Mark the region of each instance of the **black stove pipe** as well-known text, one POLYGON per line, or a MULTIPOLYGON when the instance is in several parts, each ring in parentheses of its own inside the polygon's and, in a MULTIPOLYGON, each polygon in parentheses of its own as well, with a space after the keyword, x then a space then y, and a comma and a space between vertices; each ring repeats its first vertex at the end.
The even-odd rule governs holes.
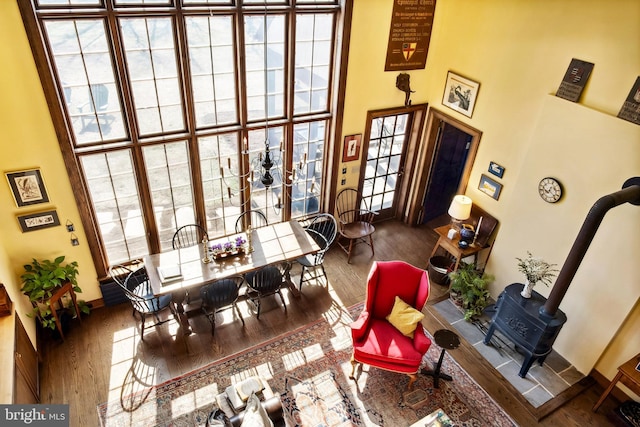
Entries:
POLYGON ((635 177, 627 180, 620 191, 601 197, 591 208, 565 261, 559 273, 556 281, 545 304, 540 308, 539 312, 542 318, 548 320, 554 318, 559 306, 569 287, 604 216, 610 209, 627 202, 636 205, 640 205, 640 177, 635 177))

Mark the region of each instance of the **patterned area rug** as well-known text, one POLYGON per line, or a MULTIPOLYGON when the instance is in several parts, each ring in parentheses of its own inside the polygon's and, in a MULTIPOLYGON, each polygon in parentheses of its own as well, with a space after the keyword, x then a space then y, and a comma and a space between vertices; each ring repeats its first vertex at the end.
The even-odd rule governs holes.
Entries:
MULTIPOLYGON (((120 400, 97 405, 101 426, 204 426, 206 417, 215 405, 214 397, 228 386, 256 374, 267 380, 274 393, 280 394, 288 426, 380 426, 397 427, 408 426, 439 408, 443 409, 457 426, 516 426, 511 419, 447 353, 441 370, 453 376, 453 381, 440 381, 440 388, 434 388, 432 378, 420 375, 411 393, 406 391, 408 380, 407 376, 365 366, 357 375, 357 382, 349 379, 351 346, 349 324, 361 310, 362 304, 347 309, 336 308, 327 313, 323 319, 159 385, 147 388, 143 393, 124 396, 120 400)), ((433 368, 439 357, 441 349, 434 343, 422 362, 426 368, 433 368)))

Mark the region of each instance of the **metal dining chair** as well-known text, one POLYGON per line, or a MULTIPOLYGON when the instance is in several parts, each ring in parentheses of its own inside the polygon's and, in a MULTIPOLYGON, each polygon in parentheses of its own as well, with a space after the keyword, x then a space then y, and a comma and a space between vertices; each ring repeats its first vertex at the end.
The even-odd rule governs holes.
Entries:
POLYGON ((155 327, 167 322, 170 318, 161 320, 158 314, 165 309, 169 309, 177 321, 179 317, 173 308, 171 294, 155 297, 151 288, 146 268, 144 266, 133 271, 130 266, 122 265, 117 265, 110 268, 110 275, 115 282, 120 286, 132 305, 134 318, 137 312, 140 316, 141 322, 140 331, 142 340, 144 340, 144 334, 146 317, 150 315, 154 317, 155 323, 149 326, 155 327))
POLYGON ((326 253, 335 239, 337 234, 337 222, 334 216, 325 212, 314 217, 309 224, 305 227, 305 231, 311 236, 321 249, 314 254, 306 255, 295 260, 302 266, 300 278, 299 289, 301 290, 303 283, 313 280, 317 282, 318 278, 317 269, 320 268, 325 279, 327 282, 327 276, 323 264, 326 253))
POLYGON ((215 333, 215 317, 217 313, 229 308, 235 309, 244 327, 245 324, 243 317, 237 305, 237 301, 239 296, 239 290, 245 279, 240 275, 215 281, 203 286, 200 290, 200 294, 202 302, 201 309, 208 318, 211 324, 211 331, 212 337, 215 333))
POLYGON ((281 287, 284 285, 283 276, 279 268, 272 266, 265 266, 254 273, 248 283, 247 297, 257 309, 257 319, 260 315, 261 303, 261 299, 267 296, 277 294, 282 301, 286 313, 287 310, 286 303, 281 291, 281 287))

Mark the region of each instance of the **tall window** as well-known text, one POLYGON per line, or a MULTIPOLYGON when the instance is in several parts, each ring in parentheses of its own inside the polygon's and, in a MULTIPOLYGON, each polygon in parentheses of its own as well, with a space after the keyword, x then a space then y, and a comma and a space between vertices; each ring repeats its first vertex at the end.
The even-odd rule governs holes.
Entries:
POLYGON ((341 12, 341 0, 18 0, 23 10, 33 9, 40 34, 29 34, 32 42, 46 53, 52 77, 43 81, 52 83, 60 101, 62 116, 53 119, 59 133, 67 136, 66 146, 81 179, 72 181, 90 208, 83 219, 95 232, 90 237, 98 271, 104 273, 108 266, 172 248, 172 235, 178 227, 194 222, 206 226, 209 237, 233 232, 236 219, 244 210, 261 210, 271 223, 319 212, 328 155, 329 131, 333 118, 331 81, 336 81, 337 30, 341 12), (266 180, 263 165, 267 152, 273 165, 266 180))

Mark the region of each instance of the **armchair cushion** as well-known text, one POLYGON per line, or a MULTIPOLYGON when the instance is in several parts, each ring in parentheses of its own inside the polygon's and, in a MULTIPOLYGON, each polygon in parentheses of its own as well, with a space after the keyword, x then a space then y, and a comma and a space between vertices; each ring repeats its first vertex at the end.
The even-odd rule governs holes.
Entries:
POLYGON ((414 338, 414 332, 419 322, 424 318, 424 314, 409 305, 396 295, 394 305, 390 314, 386 318, 390 323, 404 335, 411 338, 414 338))

